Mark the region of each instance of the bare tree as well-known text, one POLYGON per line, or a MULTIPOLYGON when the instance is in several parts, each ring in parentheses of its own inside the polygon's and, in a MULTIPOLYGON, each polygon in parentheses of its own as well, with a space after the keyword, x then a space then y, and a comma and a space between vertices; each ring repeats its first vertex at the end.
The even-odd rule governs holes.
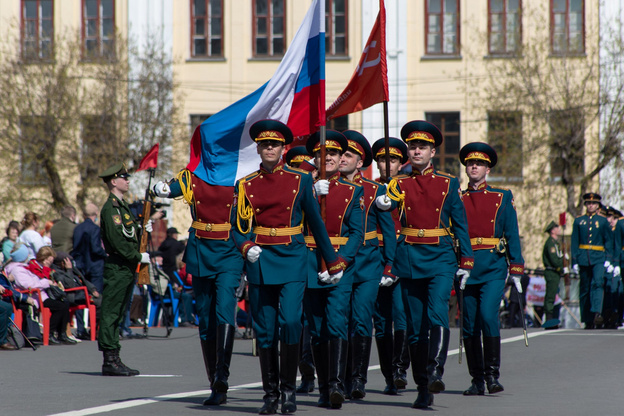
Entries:
MULTIPOLYGON (((582 195, 591 190, 601 172, 611 163, 622 158, 623 152, 622 134, 624 130, 624 77, 619 73, 605 71, 610 66, 619 65, 624 53, 621 31, 621 21, 616 27, 610 22, 600 22, 600 26, 618 28, 609 32, 609 36, 602 35, 599 42, 592 42, 593 36, 588 35, 585 47, 571 44, 551 44, 548 40, 548 31, 544 30, 528 33, 515 51, 486 63, 487 75, 471 74, 468 88, 472 91, 471 110, 486 117, 486 121, 492 127, 492 120, 506 114, 521 119, 521 125, 512 122, 509 130, 499 122, 497 134, 504 138, 496 143, 496 147, 520 134, 521 155, 515 155, 532 171, 523 178, 522 188, 527 190, 548 185, 563 188, 567 211, 574 216, 579 216, 583 209, 582 195)), ((548 28, 547 13, 529 9, 527 19, 533 28, 548 28)), ((584 41, 582 35, 577 41, 584 41)))
POLYGON ((2 43, 8 48, 0 51, 0 146, 8 156, 4 168, 10 173, 1 200, 8 206, 21 206, 32 203, 58 212, 64 205, 76 203, 82 209, 89 200, 97 200, 102 193, 98 173, 114 162, 125 162, 129 168, 133 168, 155 143, 160 143, 161 153, 158 167, 167 168, 170 163, 171 144, 175 135, 186 136, 186 132, 175 124, 181 97, 177 96, 177 85, 173 78, 173 60, 160 43, 149 41, 139 48, 119 35, 102 56, 85 55, 79 35, 67 30, 57 32, 48 59, 23 55, 19 40, 15 36, 11 41, 2 43))

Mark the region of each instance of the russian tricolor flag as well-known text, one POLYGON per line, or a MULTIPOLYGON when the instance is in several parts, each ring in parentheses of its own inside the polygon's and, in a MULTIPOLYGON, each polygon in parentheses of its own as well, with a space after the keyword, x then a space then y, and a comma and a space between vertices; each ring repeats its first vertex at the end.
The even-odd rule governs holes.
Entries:
POLYGON ((249 127, 255 122, 262 119, 274 119, 286 123, 297 137, 315 132, 325 119, 325 0, 313 0, 312 4, 277 70, 271 79, 257 90, 204 121, 195 131, 191 140, 191 155, 187 169, 209 184, 225 186, 233 186, 238 178, 257 170, 260 162, 255 143, 248 134, 249 127))

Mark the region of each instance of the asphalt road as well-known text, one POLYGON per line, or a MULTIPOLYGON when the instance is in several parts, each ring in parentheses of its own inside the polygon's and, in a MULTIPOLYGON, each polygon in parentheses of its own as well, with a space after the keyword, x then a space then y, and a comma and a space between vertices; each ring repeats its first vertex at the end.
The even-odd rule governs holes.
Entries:
MULTIPOLYGON (((148 339, 122 340, 122 359, 128 365, 141 371, 138 377, 104 377, 100 375, 102 357, 94 342, 85 341, 75 346, 55 346, 1 352, 0 415, 151 415, 255 415, 263 403, 258 358, 251 355, 251 340, 235 340, 227 405, 216 408, 203 407, 202 402, 209 392, 196 328, 175 328, 169 338, 157 338, 165 334, 164 328, 150 328, 148 339)), ((409 387, 396 397, 381 394, 384 384, 378 365, 377 354, 373 344, 366 399, 359 401, 347 401, 341 411, 316 408, 317 394, 298 395, 298 415, 318 415, 332 413, 347 415, 415 415, 423 412, 444 415, 596 415, 615 416, 624 415, 624 367, 621 362, 624 349, 624 330, 604 330, 590 331, 565 329, 553 331, 529 328, 529 348, 525 346, 521 329, 503 329, 501 381, 505 388, 503 393, 478 397, 465 397, 460 393, 471 384, 465 362, 458 364, 458 331, 452 328, 451 346, 444 376, 447 390, 435 396, 434 406, 429 410, 417 410, 410 407, 416 396, 410 372, 409 387)))

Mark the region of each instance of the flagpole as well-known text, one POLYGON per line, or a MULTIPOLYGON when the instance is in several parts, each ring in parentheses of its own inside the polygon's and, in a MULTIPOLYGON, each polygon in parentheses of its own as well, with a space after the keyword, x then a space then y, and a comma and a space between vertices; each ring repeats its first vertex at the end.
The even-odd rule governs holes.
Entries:
MULTIPOLYGON (((320 179, 324 180, 326 177, 326 126, 321 124, 320 129, 320 164, 319 168, 320 174, 320 179)), ((322 219, 325 223, 326 217, 326 195, 320 195, 320 206, 322 219)))
POLYGON ((389 126, 388 105, 388 101, 384 99, 383 103, 384 121, 384 126, 385 160, 385 164, 386 182, 390 182, 390 162, 389 139, 389 126))

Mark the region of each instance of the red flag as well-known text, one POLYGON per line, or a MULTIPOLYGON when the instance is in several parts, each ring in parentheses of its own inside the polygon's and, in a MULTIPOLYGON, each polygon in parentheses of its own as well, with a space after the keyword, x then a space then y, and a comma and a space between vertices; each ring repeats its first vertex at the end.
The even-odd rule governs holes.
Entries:
POLYGON ((157 143, 149 150, 145 157, 141 160, 137 169, 136 170, 137 172, 143 170, 149 169, 153 169, 157 168, 158 160, 159 143, 157 143))
POLYGON ((358 65, 348 85, 331 106, 327 109, 326 114, 328 120, 337 117, 363 110, 377 103, 389 100, 386 53, 386 21, 384 1, 380 0, 380 10, 358 65))
POLYGON ((559 225, 561 226, 565 226, 566 224, 566 212, 563 212, 559 214, 559 225))

